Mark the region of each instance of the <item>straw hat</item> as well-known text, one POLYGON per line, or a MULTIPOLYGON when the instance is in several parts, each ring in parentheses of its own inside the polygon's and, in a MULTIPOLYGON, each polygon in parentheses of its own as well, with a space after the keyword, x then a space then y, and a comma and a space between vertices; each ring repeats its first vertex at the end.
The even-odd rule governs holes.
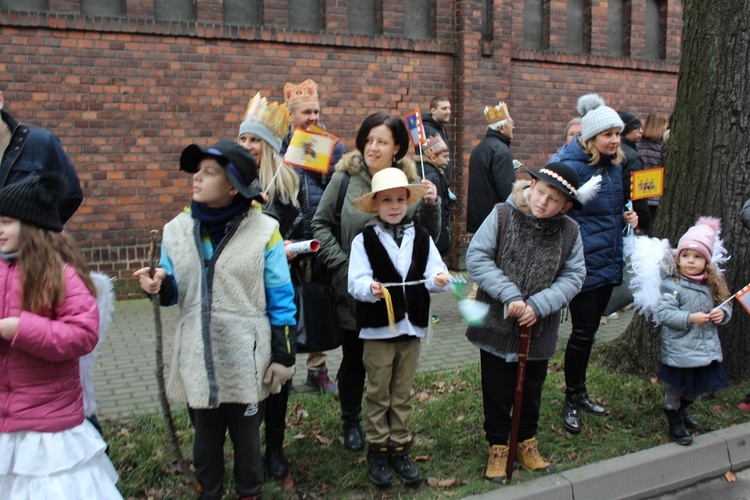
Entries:
POLYGON ((376 213, 377 209, 373 201, 374 197, 376 193, 396 188, 405 188, 408 192, 408 197, 407 202, 409 206, 417 201, 429 190, 428 186, 420 184, 410 184, 404 172, 398 168, 388 167, 376 173, 372 178, 371 186, 373 191, 354 200, 353 203, 360 211, 368 213, 376 213))

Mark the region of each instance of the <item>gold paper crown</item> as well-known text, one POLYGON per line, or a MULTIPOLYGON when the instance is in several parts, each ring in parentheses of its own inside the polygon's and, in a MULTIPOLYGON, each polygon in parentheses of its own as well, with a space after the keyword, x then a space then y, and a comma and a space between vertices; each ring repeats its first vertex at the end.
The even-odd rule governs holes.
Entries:
POLYGON ((243 122, 255 122, 269 129, 277 137, 282 140, 289 128, 291 120, 289 112, 285 103, 278 104, 277 102, 268 103, 267 99, 258 92, 249 102, 245 114, 243 122))
POLYGON ((491 124, 508 119, 510 117, 508 107, 506 103, 500 101, 496 107, 491 107, 487 106, 484 110, 485 117, 488 125, 491 124))
POLYGON ((287 106, 305 102, 319 102, 318 87, 316 83, 310 79, 308 79, 297 85, 287 82, 284 87, 285 102, 287 106))
POLYGON ((427 139, 424 147, 427 155, 436 155, 445 151, 449 150, 447 145, 444 141, 441 136, 436 134, 427 139))

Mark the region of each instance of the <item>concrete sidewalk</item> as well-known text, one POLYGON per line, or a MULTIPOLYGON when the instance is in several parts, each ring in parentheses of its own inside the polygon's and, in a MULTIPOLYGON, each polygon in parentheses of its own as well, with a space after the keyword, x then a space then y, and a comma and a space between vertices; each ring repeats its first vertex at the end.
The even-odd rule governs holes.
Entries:
MULTIPOLYGON (((155 344, 155 330, 152 303, 144 299, 117 302, 112 324, 99 348, 100 352, 95 369, 95 384, 100 416, 114 418, 124 418, 134 414, 160 411, 157 395, 155 344)), ((466 327, 459 315, 455 299, 451 293, 433 294, 433 313, 440 317, 440 321, 435 325, 432 339, 423 341, 419 367, 419 371, 446 370, 462 366, 479 361, 479 350, 467 341, 464 334, 466 327)), ((164 358, 167 365, 171 362, 172 344, 178 311, 176 307, 160 308, 164 343, 164 358)), ((617 337, 630 322, 633 312, 629 312, 601 327, 597 335, 598 341, 607 341, 617 337)), ((302 354, 298 357, 293 387, 298 391, 313 391, 305 384, 306 372, 306 355, 302 354)), ((341 359, 341 348, 330 352, 327 364, 331 378, 335 378, 341 359)), ((564 345, 570 332, 570 325, 567 320, 560 328, 560 344, 564 345)))

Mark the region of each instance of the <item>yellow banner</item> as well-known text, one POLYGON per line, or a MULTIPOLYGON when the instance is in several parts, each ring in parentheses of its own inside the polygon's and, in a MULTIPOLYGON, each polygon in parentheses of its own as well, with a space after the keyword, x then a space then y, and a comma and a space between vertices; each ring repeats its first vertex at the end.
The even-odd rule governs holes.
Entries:
POLYGON ((660 167, 632 172, 631 177, 630 200, 636 200, 663 195, 663 188, 664 168, 660 167))
POLYGON ((320 173, 328 174, 332 155, 334 147, 337 141, 333 135, 328 133, 322 134, 308 130, 297 128, 293 134, 288 148, 283 159, 287 164, 320 173))

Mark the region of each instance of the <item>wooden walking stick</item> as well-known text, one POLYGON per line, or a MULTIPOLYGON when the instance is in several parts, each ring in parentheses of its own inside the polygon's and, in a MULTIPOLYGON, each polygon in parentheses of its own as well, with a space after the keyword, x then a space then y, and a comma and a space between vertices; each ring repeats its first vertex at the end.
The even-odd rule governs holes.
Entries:
MULTIPOLYGON (((180 445, 166 393, 166 388, 164 378, 163 345, 163 336, 160 312, 160 298, 158 293, 149 296, 151 300, 155 324, 156 342, 156 374, 159 397, 163 417, 167 427, 168 442, 173 455, 186 478, 192 483, 199 495, 202 491, 202 487, 197 478, 190 468, 180 449, 180 445)), ((153 279, 158 263, 159 231, 152 229, 149 250, 149 276, 153 279)))
POLYGON ((520 424, 521 412, 525 379, 526 364, 529 352, 530 344, 531 326, 526 326, 521 328, 520 343, 519 347, 515 394, 514 399, 508 458, 506 468, 506 485, 510 485, 518 444, 518 435, 520 424))

